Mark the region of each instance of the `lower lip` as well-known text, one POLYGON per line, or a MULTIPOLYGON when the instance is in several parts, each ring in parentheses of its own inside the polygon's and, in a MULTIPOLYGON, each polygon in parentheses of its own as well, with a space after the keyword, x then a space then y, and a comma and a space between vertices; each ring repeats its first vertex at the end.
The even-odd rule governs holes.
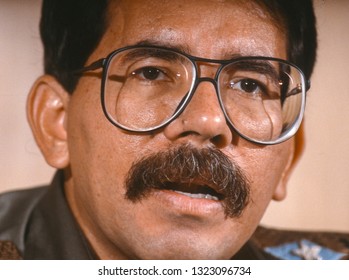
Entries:
POLYGON ((186 195, 169 190, 154 190, 153 195, 157 201, 161 203, 165 210, 175 211, 176 212, 183 215, 200 216, 205 217, 224 213, 224 209, 222 201, 218 201, 210 199, 200 198, 193 198, 186 195))

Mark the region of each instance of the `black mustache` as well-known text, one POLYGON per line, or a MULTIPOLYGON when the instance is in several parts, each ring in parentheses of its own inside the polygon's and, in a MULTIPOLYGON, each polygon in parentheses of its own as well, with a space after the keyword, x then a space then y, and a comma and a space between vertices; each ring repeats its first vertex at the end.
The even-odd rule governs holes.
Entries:
POLYGON ((222 200, 225 210, 226 217, 236 217, 240 216, 249 201, 250 191, 249 182, 241 169, 220 150, 213 148, 203 148, 199 149, 188 145, 183 145, 166 151, 157 153, 142 159, 134 163, 130 170, 126 179, 126 198, 134 202, 141 200, 151 193, 155 189, 164 189, 175 188, 176 185, 187 185, 199 183, 207 188, 213 189, 222 200))

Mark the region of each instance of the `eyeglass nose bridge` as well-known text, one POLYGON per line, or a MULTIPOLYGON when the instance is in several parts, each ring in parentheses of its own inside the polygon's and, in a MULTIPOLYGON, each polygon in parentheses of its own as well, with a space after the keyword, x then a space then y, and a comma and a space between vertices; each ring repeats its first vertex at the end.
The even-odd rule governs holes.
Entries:
POLYGON ((193 96, 197 89, 200 83, 204 82, 208 82, 212 84, 213 85, 216 92, 217 97, 222 110, 224 111, 223 105, 220 96, 219 92, 218 79, 221 72, 224 66, 224 62, 223 64, 222 61, 218 60, 202 58, 196 57, 191 58, 191 60, 194 65, 195 71, 195 79, 191 95, 193 96), (213 77, 207 76, 200 76, 200 66, 202 66, 202 64, 206 64, 207 63, 211 65, 217 65, 219 66, 215 66, 215 73, 211 76, 213 77))
POLYGON ((217 79, 217 74, 214 78, 208 77, 196 77, 193 88, 192 87, 192 92, 191 96, 193 96, 195 93, 199 85, 203 82, 207 82, 211 83, 214 87, 216 94, 217 97, 222 108, 221 99, 219 95, 219 89, 217 79))
POLYGON ((182 111, 188 106, 197 90, 198 86, 203 82, 208 82, 212 84, 213 85, 220 108, 222 111, 224 115, 227 122, 228 123, 230 123, 229 117, 228 116, 223 105, 223 101, 222 100, 219 92, 219 88, 217 80, 220 68, 217 72, 217 73, 214 78, 208 77, 196 77, 194 84, 192 88, 190 96, 186 103, 187 104, 183 107, 181 111, 182 111))
POLYGON ((215 89, 217 94, 218 94, 218 86, 216 78, 204 77, 197 77, 195 81, 195 82, 194 86, 192 90, 194 91, 192 92, 196 91, 196 90, 200 83, 204 82, 208 82, 212 83, 215 89))

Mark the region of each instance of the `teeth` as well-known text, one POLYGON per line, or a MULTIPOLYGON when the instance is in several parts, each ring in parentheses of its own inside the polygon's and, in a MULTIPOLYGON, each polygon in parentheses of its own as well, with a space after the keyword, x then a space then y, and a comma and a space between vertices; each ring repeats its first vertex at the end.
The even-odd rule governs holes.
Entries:
POLYGON ((205 199, 215 200, 217 201, 219 200, 218 197, 208 194, 194 193, 189 193, 180 191, 176 191, 176 190, 174 191, 180 194, 185 195, 192 198, 205 199))

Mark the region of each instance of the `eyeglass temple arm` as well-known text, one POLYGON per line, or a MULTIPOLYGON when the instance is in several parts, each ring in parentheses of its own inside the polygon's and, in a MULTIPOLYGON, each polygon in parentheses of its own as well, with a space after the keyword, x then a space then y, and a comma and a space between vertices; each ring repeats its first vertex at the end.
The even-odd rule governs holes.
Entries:
POLYGON ((100 59, 87 66, 77 70, 73 71, 74 74, 80 74, 84 72, 91 71, 98 69, 103 67, 107 59, 103 58, 101 59, 100 59))
MULTIPOLYGON (((289 92, 288 92, 286 97, 291 97, 289 96, 295 95, 302 92, 302 89, 297 86, 298 87, 296 87, 289 92)), ((307 92, 310 88, 311 86, 311 82, 312 81, 308 80, 306 82, 306 87, 305 91, 307 92)))

